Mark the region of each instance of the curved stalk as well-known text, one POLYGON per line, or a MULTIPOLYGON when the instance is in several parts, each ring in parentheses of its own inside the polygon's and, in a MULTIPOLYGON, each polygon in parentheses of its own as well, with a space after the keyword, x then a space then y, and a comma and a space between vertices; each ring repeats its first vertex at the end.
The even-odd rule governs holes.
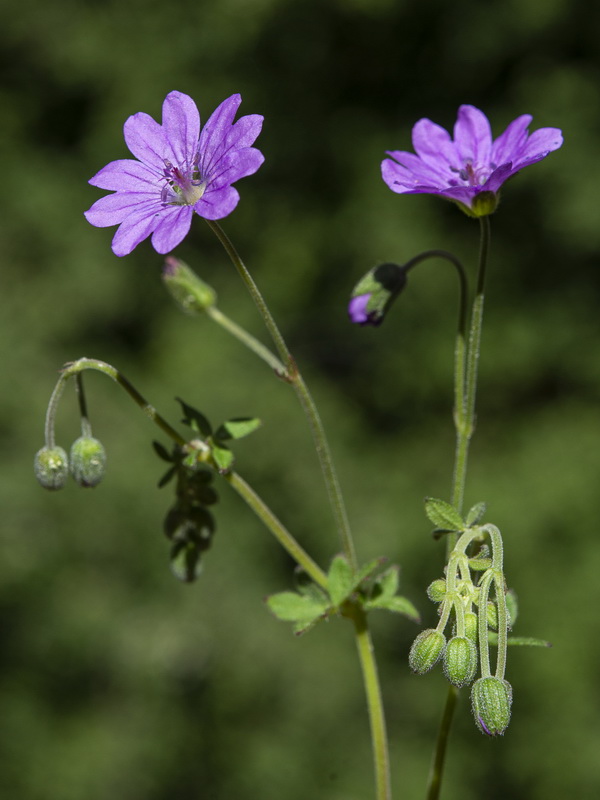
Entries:
POLYGON ((356 571, 358 564, 352 535, 345 505, 327 438, 315 403, 281 334, 257 286, 231 241, 217 222, 205 220, 219 240, 243 281, 257 307, 270 334, 281 360, 286 366, 284 377, 293 386, 308 419, 337 528, 344 552, 352 568, 356 571))

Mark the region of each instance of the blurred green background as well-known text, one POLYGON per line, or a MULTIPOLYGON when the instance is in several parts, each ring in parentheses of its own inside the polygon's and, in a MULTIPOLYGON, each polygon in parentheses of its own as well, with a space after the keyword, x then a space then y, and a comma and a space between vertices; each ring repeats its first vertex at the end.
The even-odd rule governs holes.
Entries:
MULTIPOLYGON (((32 455, 42 445, 44 411, 60 365, 85 354, 118 366, 165 416, 177 424, 179 395, 214 419, 250 414, 263 418, 264 428, 237 446, 239 469, 324 566, 338 548, 306 425, 293 393, 210 321, 182 316, 160 286, 161 259, 147 241, 122 260, 109 251, 113 230, 89 227, 82 214, 101 193, 86 182, 106 162, 127 156, 121 124, 140 109, 158 117, 165 94, 174 88, 194 96, 204 119, 223 98, 241 91, 243 113, 263 113, 266 121, 258 144, 267 160, 257 175, 238 184, 243 200, 224 226, 255 274, 320 405, 340 472, 362 561, 384 554, 402 565, 403 587, 430 625, 436 617, 424 589, 440 572, 443 555, 421 510, 424 495, 448 496, 453 453, 451 369, 456 307, 456 281, 444 263, 421 266, 383 328, 352 328, 346 317, 346 300, 355 281, 379 260, 403 260, 429 247, 445 247, 473 267, 478 245, 477 225, 435 197, 396 197, 380 180, 379 164, 385 149, 410 149, 410 127, 424 115, 450 128, 461 102, 484 108, 497 136, 516 115, 532 113, 533 127, 562 127, 565 147, 509 184, 494 219, 476 435, 473 446, 466 502, 488 501, 489 516, 505 533, 507 574, 522 603, 517 633, 550 639, 554 649, 510 651, 508 676, 515 690, 514 720, 502 741, 488 741, 475 730, 464 695, 450 745, 444 800, 596 798, 600 790, 599 661, 600 552, 595 514, 600 463, 599 254, 600 6, 579 0, 468 1, 308 0, 141 1, 24 0, 2 7, 0 152, 4 179, 0 220, 1 477, 0 606, 0 795, 18 800, 306 800, 361 800, 374 796, 366 712, 350 625, 335 620, 298 640, 265 610, 263 597, 291 585, 291 562, 226 485, 219 484, 218 531, 199 583, 187 587, 171 576, 161 522, 172 498, 155 486, 163 470, 149 443, 160 435, 117 386, 95 373, 86 382, 94 430, 108 449, 109 471, 100 488, 46 493, 33 480, 32 455)), ((421 798, 446 686, 439 672, 420 679, 409 674, 405 655, 418 628, 401 618, 372 615, 387 708, 396 799, 421 798)), ((266 341, 260 320, 229 262, 200 218, 177 252, 218 290, 221 308, 266 341)), ((59 413, 59 442, 67 448, 79 432, 74 395, 68 391, 59 413)))

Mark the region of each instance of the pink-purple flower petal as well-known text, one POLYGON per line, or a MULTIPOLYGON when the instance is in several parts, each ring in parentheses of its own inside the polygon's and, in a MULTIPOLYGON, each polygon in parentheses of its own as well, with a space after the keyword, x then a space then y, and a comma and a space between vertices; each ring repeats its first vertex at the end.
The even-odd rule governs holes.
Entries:
POLYGON ((248 115, 233 122, 242 99, 238 93, 222 102, 201 130, 198 109, 190 96, 174 91, 168 94, 163 104, 161 125, 142 111, 129 117, 124 126, 125 141, 135 159, 123 159, 111 162, 97 173, 90 181, 92 185, 114 192, 95 202, 85 214, 90 223, 99 227, 120 225, 113 239, 113 251, 119 256, 128 254, 142 241, 151 235, 153 247, 161 254, 166 254, 179 244, 188 233, 194 212, 210 220, 221 219, 233 211, 239 200, 239 194, 231 184, 257 171, 264 160, 262 153, 252 146, 261 130, 263 119, 261 115, 248 115))
POLYGON ((166 254, 178 246, 188 233, 191 226, 193 211, 192 207, 188 206, 179 206, 177 207, 172 207, 167 214, 163 215, 156 227, 152 235, 152 245, 159 254, 166 254))
POLYGON ((424 193, 435 194, 458 202, 476 215, 492 213, 496 205, 498 192, 505 181, 523 168, 539 161, 561 146, 563 141, 561 131, 554 128, 543 128, 529 134, 528 127, 532 120, 531 115, 523 115, 514 120, 498 138, 493 141, 489 121, 482 111, 470 105, 462 105, 459 109, 453 139, 445 129, 427 119, 419 120, 413 128, 412 136, 415 153, 400 151, 389 151, 381 166, 383 181, 396 193, 424 193), (474 200, 480 193, 488 193, 484 201, 473 207, 474 200))

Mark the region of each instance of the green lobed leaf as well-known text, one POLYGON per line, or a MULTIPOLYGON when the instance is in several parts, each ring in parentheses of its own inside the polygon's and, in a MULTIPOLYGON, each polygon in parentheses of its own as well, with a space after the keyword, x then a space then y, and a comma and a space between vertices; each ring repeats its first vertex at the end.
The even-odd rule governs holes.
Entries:
POLYGON ((386 563, 387 559, 384 557, 380 557, 367 563, 359 569, 354 578, 354 588, 356 588, 365 581, 372 577, 375 572, 382 567, 382 565, 386 563))
POLYGON ((401 614, 417 623, 421 622, 419 613, 411 601, 401 596, 395 595, 392 597, 387 597, 381 596, 366 602, 364 607, 368 610, 377 609, 384 609, 401 614))
POLYGON ((356 586, 355 576, 352 569, 344 555, 337 555, 332 562, 327 577, 329 595, 334 606, 339 606, 343 601, 347 599, 356 586))
POLYGON ((381 598, 390 598, 394 596, 398 590, 399 586, 399 568, 397 565, 393 565, 380 575, 376 580, 373 588, 372 597, 380 599, 381 598))
POLYGON ((224 422, 218 429, 215 434, 215 438, 220 440, 239 439, 244 437, 252 433, 259 428, 262 424, 261 420, 254 418, 236 418, 224 422))
POLYGON ((329 605, 327 597, 321 600, 305 595, 301 595, 294 592, 288 591, 272 595, 266 598, 267 605, 273 614, 279 619, 283 621, 293 622, 305 625, 313 622, 326 613, 329 605))
POLYGON ((450 504, 440 499, 428 497, 425 500, 425 511, 430 521, 438 528, 453 531, 462 530, 465 526, 463 519, 455 508, 450 504))

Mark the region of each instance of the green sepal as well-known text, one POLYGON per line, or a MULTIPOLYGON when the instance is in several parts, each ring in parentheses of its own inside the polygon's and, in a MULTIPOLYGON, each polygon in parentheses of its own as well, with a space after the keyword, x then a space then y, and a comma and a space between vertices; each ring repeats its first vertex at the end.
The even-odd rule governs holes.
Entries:
POLYGON ((259 428, 262 424, 261 420, 254 418, 234 418, 223 423, 218 429, 214 435, 214 439, 221 441, 232 439, 240 439, 252 433, 259 428))
MULTIPOLYGON (((551 642, 533 637, 517 637, 509 636, 507 639, 507 644, 511 646, 528 646, 549 648, 553 646, 551 642)), ((489 644, 494 646, 498 644, 498 634, 494 632, 488 632, 488 638, 489 644)))
POLYGON ((466 527, 471 527, 478 524, 484 516, 487 507, 485 502, 479 502, 471 507, 471 508, 467 514, 465 521, 466 527))
POLYGON ((212 433, 212 428, 205 416, 179 398, 176 398, 181 406, 184 416, 182 422, 190 427, 195 431, 206 437, 210 436, 212 433))
POLYGON ((320 593, 320 597, 316 594, 300 594, 288 591, 272 595, 266 598, 267 605, 272 613, 280 620, 294 623, 294 634, 299 635, 308 631, 319 621, 329 615, 329 599, 324 593, 320 593))
POLYGON ((425 511, 428 518, 438 529, 450 531, 458 531, 464 529, 465 524, 462 518, 456 509, 449 503, 438 498, 427 497, 425 500, 425 511))

